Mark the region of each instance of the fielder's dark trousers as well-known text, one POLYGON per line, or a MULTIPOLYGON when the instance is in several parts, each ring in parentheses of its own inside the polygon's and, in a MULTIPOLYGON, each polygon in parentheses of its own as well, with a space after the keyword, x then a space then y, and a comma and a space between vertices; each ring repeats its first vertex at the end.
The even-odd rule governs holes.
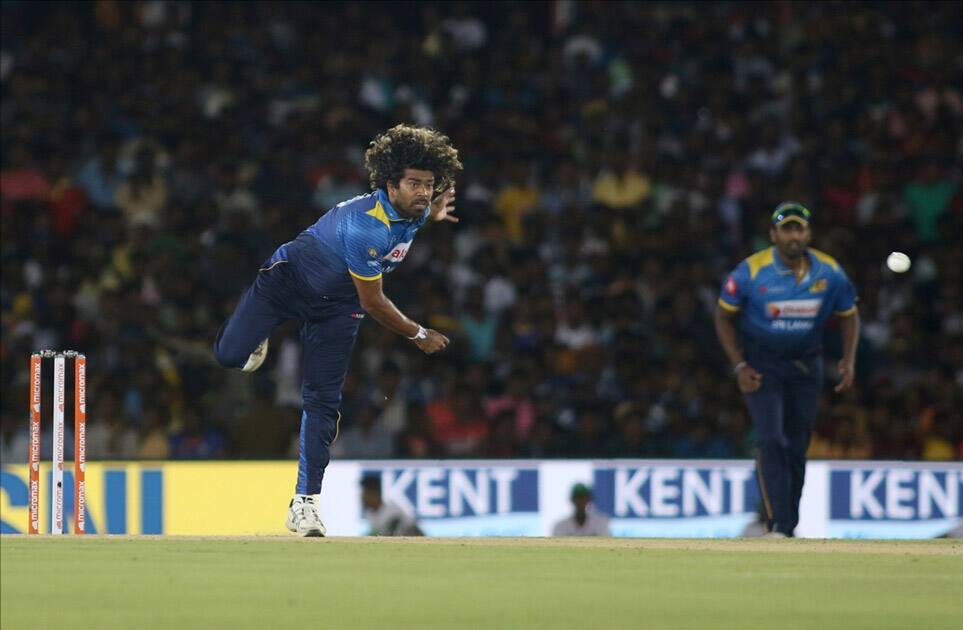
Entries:
POLYGON ((302 369, 302 386, 303 408, 301 422, 299 467, 295 493, 300 494, 316 494, 320 492, 324 471, 330 460, 330 445, 336 439, 340 417, 341 393, 363 312, 356 297, 313 295, 300 280, 292 264, 276 253, 260 270, 254 283, 242 296, 233 313, 219 331, 214 348, 215 359, 223 366, 241 368, 260 342, 269 336, 272 330, 283 321, 294 319, 302 321, 301 336, 303 358, 302 369))
POLYGON ((744 395, 757 436, 757 477, 767 517, 769 530, 792 536, 799 521, 799 504, 804 483, 807 451, 818 409, 822 384, 822 361, 819 355, 796 360, 771 359, 761 354, 752 354, 747 348, 746 361, 763 375, 761 388, 752 394, 744 395))

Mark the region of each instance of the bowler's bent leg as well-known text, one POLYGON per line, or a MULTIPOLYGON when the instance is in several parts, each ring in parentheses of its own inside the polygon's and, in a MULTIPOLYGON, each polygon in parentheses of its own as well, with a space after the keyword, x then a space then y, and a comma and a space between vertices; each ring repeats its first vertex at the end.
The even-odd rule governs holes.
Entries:
POLYGON ((267 338, 275 327, 285 320, 295 318, 296 314, 288 307, 288 290, 280 277, 283 271, 279 269, 261 270, 254 282, 242 295, 232 314, 219 330, 214 346, 214 357, 222 367, 239 368, 244 366, 251 354, 263 340, 267 338))
POLYGON ((303 407, 300 436, 300 451, 296 494, 314 495, 320 493, 324 471, 330 460, 330 447, 337 435, 340 416, 341 391, 349 365, 361 319, 353 317, 351 312, 340 312, 320 321, 305 322, 301 334, 304 357, 302 393, 303 407))

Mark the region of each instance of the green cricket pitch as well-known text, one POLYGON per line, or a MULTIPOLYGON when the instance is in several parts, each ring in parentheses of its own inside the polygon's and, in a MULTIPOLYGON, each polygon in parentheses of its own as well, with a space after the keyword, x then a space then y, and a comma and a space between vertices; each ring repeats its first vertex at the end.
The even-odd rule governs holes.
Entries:
POLYGON ((72 628, 83 630, 138 629, 266 629, 299 627, 333 629, 586 628, 596 630, 623 628, 715 630, 766 628, 831 630, 957 629, 963 616, 963 541, 930 541, 571 539, 417 539, 241 537, 4 536, 0 538, 0 625, 3 629, 72 628))

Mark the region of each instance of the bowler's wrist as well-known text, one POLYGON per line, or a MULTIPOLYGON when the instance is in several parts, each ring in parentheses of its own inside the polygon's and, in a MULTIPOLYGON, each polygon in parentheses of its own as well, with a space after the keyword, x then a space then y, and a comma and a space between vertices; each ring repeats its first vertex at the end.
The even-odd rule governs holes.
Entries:
POLYGON ((408 337, 408 339, 414 341, 426 339, 428 335, 427 333, 427 329, 420 325, 418 325, 418 329, 415 335, 408 337))

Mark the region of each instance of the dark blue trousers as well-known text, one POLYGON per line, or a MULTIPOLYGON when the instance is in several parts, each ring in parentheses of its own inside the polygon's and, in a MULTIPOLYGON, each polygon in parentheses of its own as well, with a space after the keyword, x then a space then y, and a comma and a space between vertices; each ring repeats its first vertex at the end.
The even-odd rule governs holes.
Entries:
POLYGON ((799 504, 805 477, 806 455, 817 414, 822 384, 822 363, 819 355, 797 360, 780 360, 753 353, 747 349, 746 358, 749 364, 763 375, 762 386, 758 391, 744 396, 753 422, 757 438, 757 477, 768 520, 769 529, 791 536, 799 521, 799 504))
POLYGON ((336 439, 340 417, 341 393, 363 312, 356 296, 336 296, 314 295, 299 278, 293 264, 275 254, 259 271, 254 283, 242 296, 233 313, 219 331, 214 348, 215 359, 224 367, 241 368, 261 341, 268 337, 273 329, 284 321, 294 319, 302 321, 301 337, 303 354, 302 385, 303 408, 301 422, 299 467, 295 493, 300 494, 316 494, 320 492, 324 471, 330 459, 330 445, 336 439))

